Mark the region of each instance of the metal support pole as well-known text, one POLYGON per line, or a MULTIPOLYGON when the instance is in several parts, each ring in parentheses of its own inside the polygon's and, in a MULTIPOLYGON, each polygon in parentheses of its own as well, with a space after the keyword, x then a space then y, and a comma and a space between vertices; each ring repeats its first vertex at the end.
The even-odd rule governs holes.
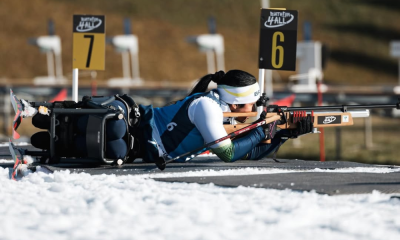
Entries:
POLYGON ((56 70, 56 77, 60 79, 63 77, 62 63, 61 54, 55 54, 55 58, 56 70))
POLYGON ((223 53, 216 53, 217 67, 217 71, 221 71, 219 70, 225 71, 225 68, 224 57, 223 53))
POLYGON ((266 82, 265 87, 265 92, 270 99, 274 98, 273 97, 273 89, 272 74, 272 70, 266 70, 265 73, 266 71, 265 78, 266 82))
POLYGON ((373 145, 372 140, 372 118, 370 117, 366 117, 368 118, 364 118, 365 132, 365 148, 368 149, 372 148, 373 145))
POLYGON ((215 62, 214 51, 210 50, 211 51, 206 51, 207 63, 207 69, 208 73, 212 74, 216 72, 215 67, 215 62))
POLYGON ((129 57, 129 53, 128 51, 124 51, 121 53, 122 59, 123 76, 123 78, 128 79, 130 79, 131 78, 130 71, 129 57))
POLYGON ((336 127, 335 129, 336 139, 336 160, 341 160, 341 129, 340 127, 336 127))
POLYGON ((139 60, 138 53, 134 54, 131 51, 131 57, 132 73, 132 78, 135 79, 139 79, 140 77, 139 64, 139 60))
POLYGON ((92 77, 91 86, 91 94, 92 96, 96 96, 97 94, 97 80, 96 82, 97 72, 95 71, 91 71, 91 79, 92 77))
POLYGON ((262 8, 266 9, 270 7, 270 1, 268 0, 261 0, 261 4, 262 8))
POLYGON ((47 62, 48 76, 54 78, 55 75, 54 70, 54 62, 53 55, 52 51, 48 51, 46 52, 47 62))
POLYGON ((74 68, 73 70, 73 74, 72 91, 72 100, 76 102, 78 102, 78 80, 79 70, 78 68, 74 68))

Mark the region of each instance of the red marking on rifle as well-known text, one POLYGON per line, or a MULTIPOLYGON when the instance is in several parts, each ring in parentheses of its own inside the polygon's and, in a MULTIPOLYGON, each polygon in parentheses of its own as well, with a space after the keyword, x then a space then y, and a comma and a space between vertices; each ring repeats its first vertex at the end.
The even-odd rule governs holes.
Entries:
POLYGON ((293 114, 293 118, 292 122, 295 123, 296 123, 296 111, 294 111, 293 114))
POLYGON ((314 111, 311 111, 312 121, 314 124, 314 111))

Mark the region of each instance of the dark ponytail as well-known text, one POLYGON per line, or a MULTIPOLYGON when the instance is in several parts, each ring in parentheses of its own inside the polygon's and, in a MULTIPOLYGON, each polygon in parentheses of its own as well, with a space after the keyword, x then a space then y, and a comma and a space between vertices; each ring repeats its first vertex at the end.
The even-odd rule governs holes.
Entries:
POLYGON ((224 77, 225 76, 225 72, 223 71, 219 71, 213 74, 208 74, 202 77, 192 90, 188 96, 198 93, 206 92, 208 88, 209 83, 212 81, 218 84, 224 77))
POLYGON ((226 85, 236 87, 241 87, 251 85, 257 82, 256 78, 252 75, 244 71, 240 70, 231 70, 226 73, 223 72, 225 71, 219 71, 213 74, 210 74, 203 76, 192 90, 188 96, 198 93, 206 92, 208 88, 209 83, 212 81, 218 84, 219 85, 226 85))
POLYGON ((256 78, 252 75, 251 74, 241 70, 229 70, 224 76, 217 84, 220 85, 226 85, 234 87, 242 87, 251 85, 257 82, 256 78))

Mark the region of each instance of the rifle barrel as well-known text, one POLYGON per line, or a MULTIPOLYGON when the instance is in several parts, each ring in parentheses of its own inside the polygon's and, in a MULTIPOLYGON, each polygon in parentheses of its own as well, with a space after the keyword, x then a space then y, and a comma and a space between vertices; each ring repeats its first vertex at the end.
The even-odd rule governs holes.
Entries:
POLYGON ((399 109, 399 106, 395 104, 375 104, 373 105, 352 105, 332 106, 324 106, 304 107, 288 107, 287 110, 290 111, 312 111, 331 110, 335 110, 346 111, 349 109, 362 109, 389 108, 395 108, 399 109))

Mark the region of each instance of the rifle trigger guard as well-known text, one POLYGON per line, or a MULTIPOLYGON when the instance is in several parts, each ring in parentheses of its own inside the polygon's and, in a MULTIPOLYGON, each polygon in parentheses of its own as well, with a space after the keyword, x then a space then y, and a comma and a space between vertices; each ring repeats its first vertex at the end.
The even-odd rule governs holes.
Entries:
POLYGON ((345 112, 347 112, 347 106, 343 105, 342 107, 342 111, 345 112))
POLYGON ((281 108, 278 108, 278 113, 283 116, 283 120, 285 121, 279 124, 284 124, 288 123, 286 115, 284 112, 284 110, 283 112, 281 108))

